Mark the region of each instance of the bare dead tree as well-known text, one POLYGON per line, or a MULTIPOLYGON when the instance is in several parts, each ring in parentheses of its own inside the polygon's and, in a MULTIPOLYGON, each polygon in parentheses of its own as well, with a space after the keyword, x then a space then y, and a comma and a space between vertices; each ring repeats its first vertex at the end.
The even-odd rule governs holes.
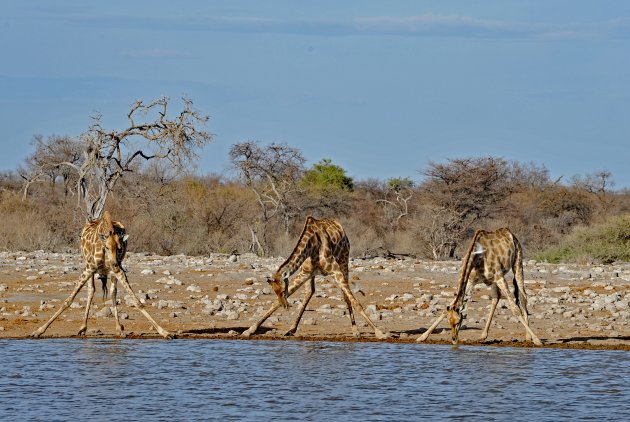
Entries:
POLYGON ((612 173, 606 170, 602 170, 585 176, 586 177, 575 176, 572 180, 572 184, 575 188, 583 190, 588 192, 595 196, 598 199, 605 211, 609 209, 611 204, 610 195, 611 190, 614 186, 614 182, 612 179, 612 173))
POLYGON ((169 116, 169 99, 165 97, 146 103, 138 99, 127 114, 128 126, 121 130, 106 130, 101 124, 101 116, 95 116, 89 130, 79 138, 82 156, 80 162, 51 160, 36 167, 35 176, 40 168, 63 168, 74 173, 76 177, 75 189, 80 209, 82 200, 87 219, 100 218, 104 209, 106 201, 119 179, 127 172, 133 172, 140 167, 140 161, 158 160, 168 162, 171 167, 180 170, 191 164, 196 155, 196 151, 212 140, 212 134, 202 129, 208 121, 208 116, 201 115, 194 108, 191 100, 183 98, 183 109, 173 117, 169 116))
POLYGON ((57 178, 61 177, 65 196, 72 192, 71 185, 76 182, 76 174, 68 166, 60 166, 59 163, 67 162, 76 165, 80 162, 82 154, 81 151, 81 144, 78 140, 68 136, 49 136, 46 141, 42 135, 34 135, 31 143, 35 146, 35 151, 25 159, 26 168, 20 171, 20 176, 24 180, 23 189, 23 198, 27 197, 30 186, 35 183, 48 181, 54 189, 57 178))
POLYGON ((414 182, 408 178, 391 178, 387 183, 386 198, 377 200, 377 203, 380 203, 384 205, 387 214, 391 214, 391 226, 398 229, 401 219, 409 214, 409 202, 412 198, 414 194, 414 182))
POLYGON ((232 163, 246 184, 255 194, 261 209, 261 218, 258 225, 250 226, 252 237, 252 249, 260 253, 261 245, 258 236, 258 227, 261 222, 263 226, 263 242, 266 246, 266 228, 269 221, 275 217, 279 218, 282 222, 285 234, 288 236, 291 221, 300 214, 301 210, 299 200, 303 193, 298 183, 303 174, 305 160, 300 151, 285 144, 273 143, 265 147, 260 147, 257 143, 249 141, 232 145, 229 155, 232 163))
POLYGON ((458 242, 456 226, 460 223, 457 216, 449 209, 439 206, 428 204, 423 205, 414 219, 412 225, 418 243, 424 255, 435 260, 443 259, 449 256, 451 250, 456 248, 458 242))
POLYGON ((445 163, 430 162, 427 170, 423 172, 427 179, 422 183, 423 196, 427 201, 427 205, 432 205, 436 210, 445 209, 439 213, 447 216, 448 224, 445 228, 453 241, 448 251, 448 258, 454 257, 456 244, 467 236, 467 231, 477 222, 501 210, 503 206, 505 198, 511 194, 513 187, 509 182, 508 164, 503 158, 489 157, 453 159, 445 163))

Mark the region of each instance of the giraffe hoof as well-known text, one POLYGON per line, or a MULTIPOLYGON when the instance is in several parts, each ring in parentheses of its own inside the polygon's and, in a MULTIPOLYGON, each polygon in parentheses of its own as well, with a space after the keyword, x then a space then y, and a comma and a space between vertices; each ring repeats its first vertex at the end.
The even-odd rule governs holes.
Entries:
POLYGON ((295 336, 295 330, 290 330, 286 332, 282 335, 286 337, 291 337, 295 336))
POLYGON ((254 334, 254 331, 250 329, 248 329, 241 334, 241 336, 246 337, 246 338, 252 336, 250 335, 254 334))
POLYGON ((426 331, 416 339, 416 342, 423 342, 427 339, 431 332, 427 330, 428 331, 426 331))
POLYGON ((38 338, 40 337, 42 333, 35 331, 37 332, 34 332, 29 336, 33 338, 38 338))
POLYGON ((86 334, 86 328, 83 328, 78 331, 77 336, 85 336, 86 334))
POLYGON ((375 335, 377 339, 386 339, 391 337, 391 333, 388 332, 384 333, 379 330, 380 331, 375 332, 375 335))
POLYGON ((175 335, 168 331, 164 330, 160 332, 160 335, 166 339, 171 339, 175 338, 175 335))

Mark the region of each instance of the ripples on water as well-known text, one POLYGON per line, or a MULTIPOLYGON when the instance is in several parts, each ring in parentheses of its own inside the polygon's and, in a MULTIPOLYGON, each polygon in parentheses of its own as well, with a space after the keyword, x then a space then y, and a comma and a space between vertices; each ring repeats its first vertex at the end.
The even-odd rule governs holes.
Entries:
POLYGON ((284 341, 151 340, 0 340, 0 420, 86 420, 95 421, 118 420, 297 420, 423 420, 448 418, 466 420, 627 420, 630 410, 630 368, 628 351, 612 351, 463 347, 405 344, 300 342, 284 341))

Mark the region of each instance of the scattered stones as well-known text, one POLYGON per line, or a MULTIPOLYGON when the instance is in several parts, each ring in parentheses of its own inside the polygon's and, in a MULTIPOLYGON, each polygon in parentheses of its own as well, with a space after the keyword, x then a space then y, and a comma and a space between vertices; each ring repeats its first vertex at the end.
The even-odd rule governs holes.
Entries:
POLYGON ((309 325, 312 326, 317 325, 317 322, 315 318, 309 317, 308 318, 304 318, 301 323, 305 325, 309 325))
POLYGON ((107 306, 103 308, 95 314, 95 317, 100 318, 109 318, 113 316, 113 314, 112 309, 108 306, 107 306))
POLYGON ((226 310, 225 312, 224 310, 224 315, 227 320, 238 320, 240 315, 239 314, 237 311, 233 310, 226 310))
POLYGON ((169 276, 157 279, 155 282, 167 285, 183 285, 183 282, 175 278, 171 275, 169 275, 169 276))
POLYGON ((153 303, 152 306, 156 307, 158 309, 170 308, 175 309, 186 309, 183 302, 182 301, 170 300, 160 300, 158 301, 153 303))
MULTIPOLYGON (((263 315, 277 301, 271 288, 261 280, 282 263, 282 258, 260 258, 252 254, 213 254, 207 257, 189 257, 181 255, 158 257, 150 254, 128 253, 126 268, 130 282, 140 301, 153 307, 152 315, 156 320, 174 318, 175 330, 184 328, 186 324, 202 323, 204 328, 213 322, 240 321, 233 326, 243 327, 263 315), (209 294, 200 299, 202 292, 209 294)), ((543 333, 553 328, 558 336, 570 328, 584 338, 590 333, 608 336, 615 332, 622 336, 629 331, 630 319, 630 264, 598 265, 550 264, 528 260, 525 269, 529 308, 534 330, 545 328, 543 333)), ((391 260, 377 258, 373 259, 352 259, 350 263, 350 279, 360 280, 360 288, 353 283, 351 288, 373 321, 383 321, 383 328, 400 332, 425 327, 450 303, 455 292, 459 264, 452 261, 425 261, 418 259, 391 260)), ((0 319, 31 318, 35 309, 40 320, 49 317, 76 285, 76 277, 67 274, 74 273, 77 277, 82 268, 79 254, 29 253, 0 253, 0 272, 10 273, 12 278, 0 279, 0 319), (62 293, 60 300, 52 293, 62 293), (19 295, 19 306, 14 298, 19 295)), ((348 334, 346 304, 333 278, 318 276, 315 294, 300 325, 308 326, 320 324, 322 330, 339 326, 338 332, 348 334), (336 323, 344 318, 343 325, 336 323)), ((477 334, 477 329, 482 328, 491 302, 490 289, 481 285, 474 290, 469 303, 466 336, 477 334)), ((504 337, 500 325, 518 340, 523 333, 503 299, 491 327, 490 337, 504 337)), ((276 335, 289 327, 300 304, 295 298, 300 297, 303 288, 289 301, 293 306, 287 311, 281 309, 264 324, 270 328, 280 321, 276 335)), ((85 288, 69 311, 71 319, 64 312, 64 320, 81 321, 85 306, 85 288)), ((101 302, 99 284, 92 315, 109 319, 111 305, 101 302)), ((129 296, 123 296, 122 303, 132 308, 134 303, 129 296)), ((6 336, 13 332, 14 325, 3 324, 6 336)), ((356 311, 357 324, 366 324, 356 311)), ((131 327, 140 319, 134 315, 131 327)))

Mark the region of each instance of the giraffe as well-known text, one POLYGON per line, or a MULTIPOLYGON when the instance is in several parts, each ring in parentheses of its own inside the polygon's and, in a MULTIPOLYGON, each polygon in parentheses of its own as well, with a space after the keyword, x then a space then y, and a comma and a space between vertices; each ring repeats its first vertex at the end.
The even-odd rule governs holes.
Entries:
POLYGON ((384 333, 376 327, 364 311, 363 307, 353 294, 349 286, 348 269, 350 243, 340 223, 331 219, 317 219, 308 215, 301 235, 296 246, 291 254, 270 279, 266 279, 277 295, 278 300, 260 319, 241 335, 248 337, 256 332, 262 323, 266 320, 280 307, 289 308, 288 298, 305 283, 309 282, 301 305, 296 318, 292 325, 284 335, 294 335, 307 305, 315 291, 315 275, 333 275, 337 284, 342 291, 348 309, 354 337, 359 337, 360 333, 356 325, 353 312, 353 307, 357 310, 373 329, 377 338, 381 339, 389 337, 390 333, 384 333), (296 276, 289 286, 289 278, 297 272, 296 276))
POLYGON ((455 299, 427 330, 416 341, 424 341, 444 318, 448 317, 450 325, 453 345, 458 343, 459 330, 466 316, 467 304, 475 284, 483 283, 491 287, 492 299, 490 310, 486 323, 479 340, 484 341, 487 337, 490 324, 498 302, 501 296, 506 298, 513 314, 526 329, 526 339, 532 341, 537 345, 543 345, 540 340, 529 327, 529 323, 527 307, 527 298, 525 290, 522 261, 522 249, 518 240, 508 228, 501 228, 492 232, 477 230, 474 235, 461 267, 458 286, 455 299), (509 289, 504 276, 511 270, 513 274, 514 295, 509 289))
POLYGON ((117 221, 112 221, 109 211, 105 211, 101 219, 93 220, 84 226, 81 237, 81 254, 86 266, 73 291, 53 316, 41 327, 32 333, 32 337, 40 337, 58 316, 62 314, 70 305, 83 286, 88 283, 88 294, 83 323, 77 335, 85 335, 89 313, 94 294, 94 276, 97 272, 103 284, 103 289, 106 293, 106 285, 107 277, 110 273, 114 276, 110 288, 114 317, 117 331, 120 336, 124 337, 124 328, 119 321, 117 306, 117 281, 120 281, 128 292, 134 304, 164 338, 171 338, 172 334, 160 326, 148 313, 131 288, 127 279, 126 273, 122 265, 126 252, 128 236, 123 225, 117 221))

